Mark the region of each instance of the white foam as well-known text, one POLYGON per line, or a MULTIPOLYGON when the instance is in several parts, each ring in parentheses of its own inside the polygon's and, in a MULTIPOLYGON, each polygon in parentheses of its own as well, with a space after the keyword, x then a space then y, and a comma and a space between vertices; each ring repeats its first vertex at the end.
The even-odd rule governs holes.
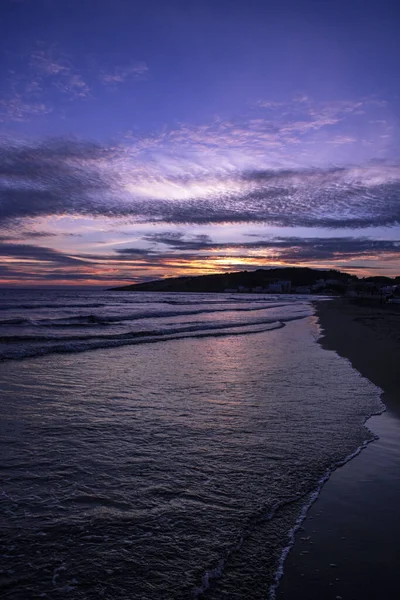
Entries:
MULTIPOLYGON (((288 534, 288 542, 282 551, 277 570, 276 569, 274 583, 270 586, 269 591, 268 600, 275 600, 276 596, 276 592, 284 572, 284 563, 290 551, 294 544, 295 539, 295 535, 300 528, 306 517, 308 512, 312 505, 318 498, 324 485, 335 470, 343 466, 354 458, 365 448, 372 442, 378 439, 378 436, 371 431, 367 426, 366 428, 373 438, 363 442, 355 451, 342 460, 337 462, 331 467, 326 472, 319 481, 316 489, 309 495, 307 503, 303 507, 301 512, 294 525, 288 534)), ((386 411, 386 407, 381 400, 382 409, 375 412, 366 417, 364 424, 373 416, 379 415, 386 411)), ((382 390, 378 392, 381 397, 382 390)))

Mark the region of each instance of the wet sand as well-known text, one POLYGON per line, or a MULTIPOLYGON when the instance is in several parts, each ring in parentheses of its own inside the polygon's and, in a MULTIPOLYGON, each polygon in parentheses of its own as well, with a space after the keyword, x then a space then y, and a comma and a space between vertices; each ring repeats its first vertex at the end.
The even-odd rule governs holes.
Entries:
POLYGON ((367 421, 367 426, 380 438, 367 446, 356 458, 334 472, 309 512, 301 530, 296 535, 295 543, 285 563, 284 573, 277 595, 277 600, 369 600, 398 598, 398 567, 400 560, 400 521, 399 517, 400 479, 400 306, 380 305, 378 301, 338 299, 330 302, 321 302, 316 305, 317 315, 324 334, 320 341, 327 350, 334 350, 350 361, 359 372, 382 389, 386 412, 367 421))

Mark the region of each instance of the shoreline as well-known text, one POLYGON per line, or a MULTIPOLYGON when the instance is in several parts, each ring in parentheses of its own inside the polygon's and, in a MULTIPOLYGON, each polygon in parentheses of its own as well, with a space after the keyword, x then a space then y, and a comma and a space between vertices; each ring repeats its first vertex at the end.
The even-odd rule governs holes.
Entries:
POLYGON ((396 520, 398 501, 400 494, 400 477, 397 472, 400 458, 400 333, 400 311, 393 307, 372 302, 361 305, 349 299, 339 299, 314 304, 322 335, 318 341, 324 349, 331 350, 349 360, 354 368, 382 390, 381 399, 387 409, 381 415, 371 416, 365 424, 378 438, 367 445, 350 461, 333 471, 294 537, 294 542, 285 562, 283 575, 276 593, 277 600, 331 600, 372 600, 378 597, 397 598, 397 568, 400 557, 397 541, 400 535, 400 526, 396 520))
POLYGON ((396 408, 400 411, 400 372, 399 368, 400 348, 400 305, 380 304, 377 300, 364 303, 350 299, 342 298, 333 300, 313 303, 322 333, 319 343, 327 350, 334 350, 341 356, 349 360, 354 368, 378 387, 382 389, 385 397, 388 396, 389 408, 396 408))

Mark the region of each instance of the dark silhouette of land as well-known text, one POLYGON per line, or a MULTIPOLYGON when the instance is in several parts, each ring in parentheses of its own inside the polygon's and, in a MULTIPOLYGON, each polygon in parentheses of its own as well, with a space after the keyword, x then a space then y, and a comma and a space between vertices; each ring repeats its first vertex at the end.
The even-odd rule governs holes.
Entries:
POLYGON ((314 293, 330 291, 343 294, 350 286, 366 286, 375 291, 379 290, 382 286, 400 284, 400 277, 392 278, 380 276, 360 279, 356 276, 336 270, 320 270, 303 267, 287 267, 285 268, 263 269, 228 273, 168 278, 114 288, 113 291, 180 292, 231 292, 235 291, 242 292, 291 292, 314 293), (281 285, 282 289, 277 289, 275 285, 281 285))

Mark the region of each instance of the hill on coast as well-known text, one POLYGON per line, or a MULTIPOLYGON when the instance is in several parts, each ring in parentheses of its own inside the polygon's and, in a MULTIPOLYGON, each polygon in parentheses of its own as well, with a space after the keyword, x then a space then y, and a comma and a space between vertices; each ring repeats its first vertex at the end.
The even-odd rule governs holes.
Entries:
MULTIPOLYGON (((360 280, 355 276, 335 270, 318 270, 305 267, 286 267, 288 268, 258 269, 254 271, 246 271, 227 273, 169 278, 114 288, 111 288, 115 291, 182 292, 221 292, 235 290, 247 291, 257 288, 265 288, 277 281, 290 281, 293 287, 304 286, 314 286, 319 280, 334 281, 345 286, 351 283, 364 280, 360 280)), ((388 284, 393 284, 395 280, 384 278, 388 284)), ((367 279, 373 281, 375 277, 367 279)))

